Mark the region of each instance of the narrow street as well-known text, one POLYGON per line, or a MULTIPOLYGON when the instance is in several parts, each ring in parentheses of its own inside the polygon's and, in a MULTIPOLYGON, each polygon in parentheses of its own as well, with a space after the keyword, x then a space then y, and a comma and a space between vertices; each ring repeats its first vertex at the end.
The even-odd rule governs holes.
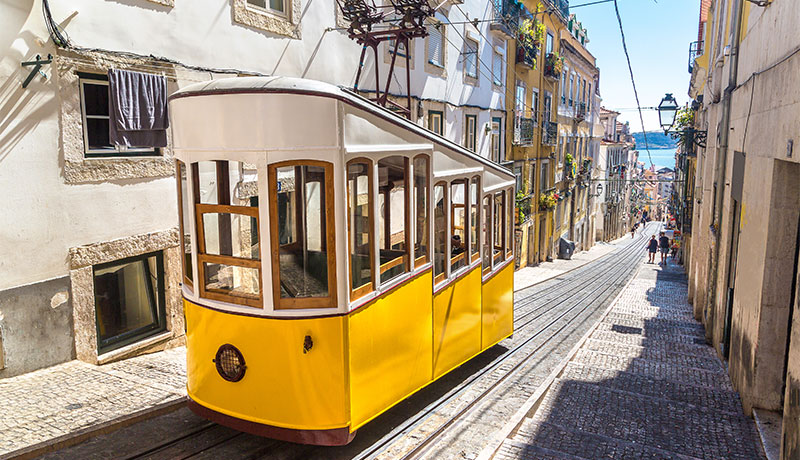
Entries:
POLYGON ((652 222, 634 238, 625 237, 618 241, 613 251, 572 271, 515 293, 515 336, 500 343, 385 413, 361 429, 352 443, 343 447, 312 447, 274 441, 245 434, 214 424, 195 416, 186 408, 97 437, 81 444, 45 455, 45 459, 92 458, 239 458, 310 459, 425 458, 448 459, 475 458, 491 437, 542 384, 580 339, 595 323, 644 261, 644 244, 662 225, 652 222))

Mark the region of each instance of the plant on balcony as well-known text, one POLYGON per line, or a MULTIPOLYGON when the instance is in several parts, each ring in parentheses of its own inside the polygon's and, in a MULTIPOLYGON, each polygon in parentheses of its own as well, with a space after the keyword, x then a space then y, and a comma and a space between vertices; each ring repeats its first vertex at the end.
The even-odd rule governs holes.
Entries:
POLYGON ((573 156, 568 152, 565 157, 565 163, 564 167, 566 175, 570 179, 574 179, 576 176, 576 165, 573 156))
POLYGON ((536 56, 544 38, 545 30, 544 24, 538 21, 529 19, 525 19, 519 24, 517 42, 517 62, 524 62, 530 64, 535 68, 536 64, 536 56))
POLYGON ((670 134, 673 138, 678 140, 678 143, 684 147, 684 151, 691 151, 692 143, 693 141, 688 134, 687 129, 692 128, 694 125, 695 111, 689 107, 685 107, 678 110, 675 119, 674 128, 674 132, 670 132, 670 134))
POLYGON ((531 214, 531 195, 526 195, 523 191, 519 191, 516 195, 517 221, 517 223, 521 223, 526 221, 531 214))
POLYGON ((550 210, 555 208, 557 199, 557 195, 552 192, 545 194, 541 194, 539 200, 539 206, 540 210, 550 210))
POLYGON ((558 52, 554 51, 553 53, 549 53, 546 57, 545 64, 545 76, 556 78, 560 77, 561 73, 563 70, 564 58, 560 56, 558 52))

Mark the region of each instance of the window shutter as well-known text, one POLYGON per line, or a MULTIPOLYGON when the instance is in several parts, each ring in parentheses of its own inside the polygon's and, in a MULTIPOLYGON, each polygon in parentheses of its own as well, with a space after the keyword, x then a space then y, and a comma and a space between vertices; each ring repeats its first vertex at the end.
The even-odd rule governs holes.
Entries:
POLYGON ((440 66, 443 65, 443 40, 442 31, 439 29, 444 26, 437 27, 434 25, 428 25, 428 56, 429 62, 440 66))
POLYGON ((503 75, 503 62, 502 55, 496 52, 494 54, 494 61, 493 65, 494 75, 494 83, 497 85, 502 85, 503 75))

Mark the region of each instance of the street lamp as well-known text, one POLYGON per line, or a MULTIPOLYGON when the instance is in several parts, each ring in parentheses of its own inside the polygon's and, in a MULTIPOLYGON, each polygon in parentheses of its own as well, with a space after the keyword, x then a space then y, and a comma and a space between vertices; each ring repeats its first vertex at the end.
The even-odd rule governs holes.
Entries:
POLYGON ((666 93, 665 97, 661 101, 657 108, 660 120, 660 124, 666 135, 674 124, 678 109, 677 103, 672 93, 666 93))

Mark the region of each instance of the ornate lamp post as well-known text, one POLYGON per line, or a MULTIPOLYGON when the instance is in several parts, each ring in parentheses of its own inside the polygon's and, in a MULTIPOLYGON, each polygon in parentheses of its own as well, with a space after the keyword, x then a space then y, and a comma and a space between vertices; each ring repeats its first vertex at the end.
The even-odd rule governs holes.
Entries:
POLYGON ((672 93, 667 93, 657 108, 659 114, 660 124, 666 134, 674 134, 680 136, 687 152, 693 154, 695 145, 705 149, 706 145, 706 139, 707 131, 696 130, 692 126, 679 130, 674 130, 673 128, 679 107, 672 93))

